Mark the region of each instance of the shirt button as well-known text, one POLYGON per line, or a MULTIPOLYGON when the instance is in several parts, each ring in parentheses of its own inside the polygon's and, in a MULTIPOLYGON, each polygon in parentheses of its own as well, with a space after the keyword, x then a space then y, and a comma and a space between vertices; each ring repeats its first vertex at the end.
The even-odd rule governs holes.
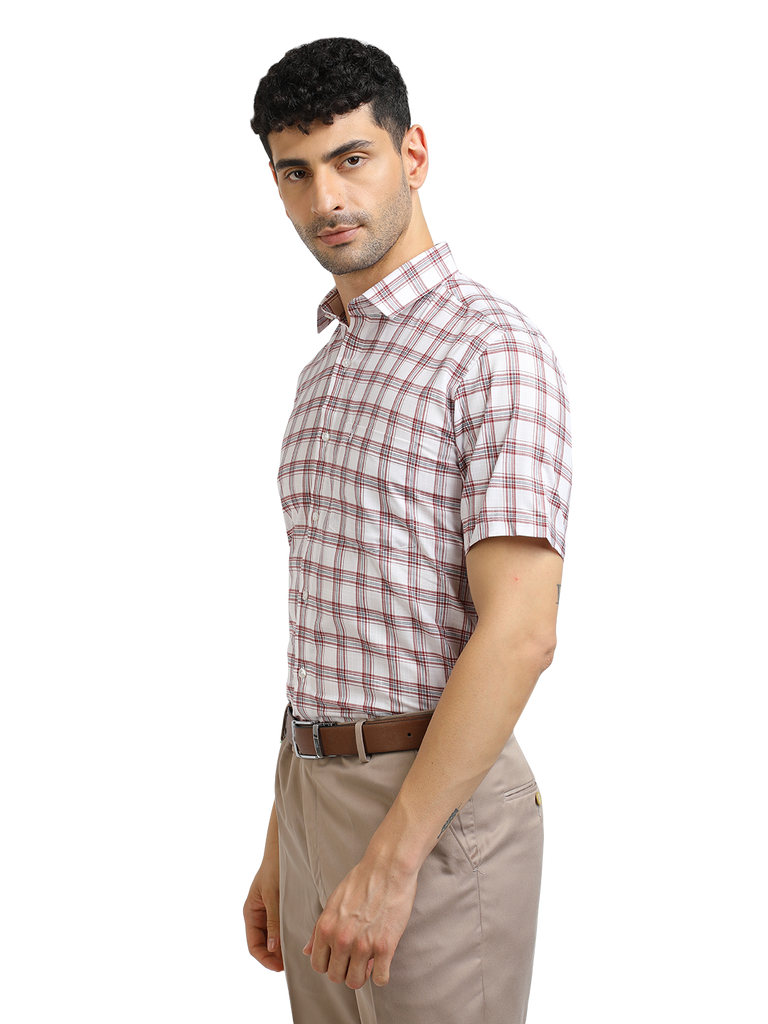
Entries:
POLYGON ((312 521, 316 523, 319 519, 319 513, 315 511, 312 515, 312 521))
POLYGON ((298 673, 299 677, 303 679, 305 678, 307 674, 305 669, 301 668, 298 673))
POLYGON ((329 440, 330 436, 329 432, 325 431, 322 435, 322 439, 325 443, 329 440))
POLYGON ((305 589, 302 591, 302 595, 301 595, 303 600, 306 600, 308 596, 308 591, 309 590, 305 589))
POLYGON ((350 364, 350 360, 348 358, 344 358, 346 359, 342 360, 342 365, 344 368, 348 368, 350 364))

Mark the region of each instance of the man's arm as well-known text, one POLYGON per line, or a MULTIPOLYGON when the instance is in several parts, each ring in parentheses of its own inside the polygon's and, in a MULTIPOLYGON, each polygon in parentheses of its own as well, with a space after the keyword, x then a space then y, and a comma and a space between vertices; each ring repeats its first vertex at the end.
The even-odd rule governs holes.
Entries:
MULTIPOLYGON (((417 757, 389 814, 400 819, 391 833, 399 839, 392 856, 407 870, 419 869, 436 842, 449 816, 466 802, 494 764, 515 727, 541 673, 551 664, 555 650, 558 589, 562 576, 562 560, 546 541, 530 538, 495 537, 484 540, 470 548, 466 560, 469 585, 478 620, 474 633, 455 665, 417 757)), ((377 832, 371 845, 381 842, 377 832)))
POLYGON ((413 764, 391 808, 371 840, 364 857, 332 893, 306 947, 314 969, 356 990, 372 973, 374 984, 387 984, 390 962, 411 913, 419 868, 446 828, 492 767, 510 737, 540 674, 551 664, 555 647, 555 625, 563 561, 545 540, 520 537, 491 537, 476 543, 465 556, 469 586, 478 617, 476 628, 454 667, 413 764))
POLYGON ((266 840, 262 864, 253 881, 243 908, 248 946, 251 953, 264 967, 277 972, 284 970, 279 937, 279 844, 276 811, 273 804, 266 840))

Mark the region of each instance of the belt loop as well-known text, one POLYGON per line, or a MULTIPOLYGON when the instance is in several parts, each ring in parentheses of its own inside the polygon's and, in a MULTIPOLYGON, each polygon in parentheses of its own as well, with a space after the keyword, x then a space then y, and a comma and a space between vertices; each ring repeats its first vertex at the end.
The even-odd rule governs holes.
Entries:
POLYGON ((291 706, 292 705, 288 704, 284 712, 282 723, 281 734, 280 738, 281 742, 284 740, 288 732, 288 718, 291 713, 291 706))
POLYGON ((371 759, 371 755, 368 754, 365 748, 362 728, 367 719, 363 719, 355 721, 355 740, 360 763, 368 763, 371 759))

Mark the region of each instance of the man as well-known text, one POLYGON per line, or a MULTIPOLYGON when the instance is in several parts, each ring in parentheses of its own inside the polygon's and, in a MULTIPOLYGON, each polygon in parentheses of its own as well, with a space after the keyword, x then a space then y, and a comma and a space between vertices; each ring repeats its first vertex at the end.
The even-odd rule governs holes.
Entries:
POLYGON ((265 854, 244 906, 249 951, 267 968, 286 971, 294 1020, 300 1024, 502 1024, 525 1020, 535 937, 542 850, 541 796, 512 731, 540 674, 552 661, 570 483, 568 411, 562 375, 546 340, 516 308, 456 271, 448 245, 433 245, 418 198, 429 164, 424 131, 411 123, 405 85, 390 58, 374 47, 346 39, 326 39, 289 51, 259 83, 251 125, 264 144, 284 210, 305 243, 336 283, 319 309, 319 328, 338 320, 333 337, 302 373, 282 449, 279 484, 290 544, 289 699, 265 854))

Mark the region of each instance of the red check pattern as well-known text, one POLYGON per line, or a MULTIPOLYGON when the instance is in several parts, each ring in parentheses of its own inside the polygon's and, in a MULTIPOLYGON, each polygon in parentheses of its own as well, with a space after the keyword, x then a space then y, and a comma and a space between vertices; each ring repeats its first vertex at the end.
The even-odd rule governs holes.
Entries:
MULTIPOLYGON (((484 537, 504 535, 543 537, 563 555, 571 477, 569 418, 565 382, 553 352, 536 327, 511 304, 457 272, 449 247, 442 243, 403 266, 349 305, 350 325, 340 320, 332 337, 300 375, 295 402, 282 445, 279 486, 290 547, 290 627, 288 696, 296 718, 337 721, 430 709, 436 705, 456 659, 472 633, 477 618, 466 583, 465 552, 484 537)), ((318 310, 318 330, 339 319, 340 299, 334 289, 318 310)))

